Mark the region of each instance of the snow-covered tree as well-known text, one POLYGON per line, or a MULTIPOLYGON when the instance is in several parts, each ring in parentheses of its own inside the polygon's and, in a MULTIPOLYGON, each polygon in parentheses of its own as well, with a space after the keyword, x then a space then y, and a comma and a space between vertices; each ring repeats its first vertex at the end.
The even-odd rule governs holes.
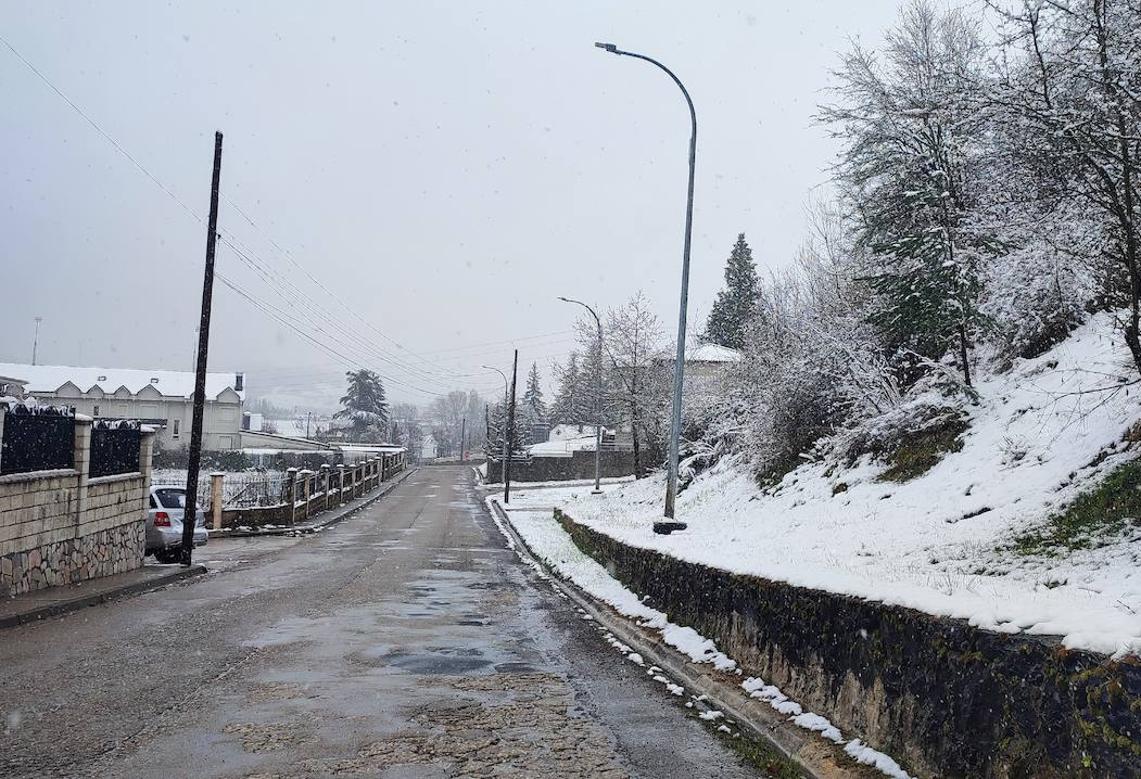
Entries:
POLYGON ((585 364, 579 352, 575 350, 568 354, 566 365, 555 365, 554 372, 558 387, 551 413, 551 421, 555 424, 583 424, 591 421, 592 399, 594 390, 587 384, 590 380, 589 365, 585 364))
MULTIPOLYGON (((1121 327, 1136 369, 1141 370, 1141 189, 1141 21, 1141 3, 1136 0, 1076 0, 1064 3, 1028 3, 1000 10, 1006 36, 996 83, 986 96, 1006 164, 999 169, 1009 195, 999 201, 1008 222, 1024 222, 1036 228, 1035 241, 1047 244, 1062 261, 1080 259, 1091 269, 1098 292, 1096 303, 1104 308, 1128 310, 1121 327)), ((1060 277, 1055 290, 1061 307, 1069 303, 1060 277)), ((1068 321, 1055 328, 1064 334, 1068 321)))
POLYGON ((613 407, 619 416, 613 421, 623 421, 630 425, 636 478, 643 475, 643 447, 648 443, 655 446, 665 418, 668 389, 663 372, 654 369, 654 359, 661 350, 663 335, 661 323, 652 311, 643 293, 639 291, 622 306, 608 312, 605 343, 613 379, 609 383, 617 397, 613 407))
POLYGON ((751 249, 746 241, 745 234, 740 233, 728 259, 724 273, 725 286, 718 294, 708 317, 702 340, 738 349, 744 345, 745 331, 756 311, 760 287, 751 249))
POLYGON ((347 386, 346 393, 339 399, 343 408, 334 414, 334 418, 348 420, 352 436, 355 440, 368 441, 380 440, 388 419, 388 411, 383 384, 378 374, 370 370, 362 369, 346 372, 347 386))
POLYGON ((529 372, 525 391, 522 400, 523 405, 528 409, 529 416, 536 422, 546 422, 547 414, 546 404, 543 399, 543 394, 540 384, 540 379, 537 364, 533 363, 529 372))
POLYGON ((837 73, 839 102, 821 109, 821 117, 845 146, 835 171, 866 258, 865 281, 876 294, 868 319, 883 332, 905 375, 912 380, 950 351, 956 355, 964 384, 971 384, 969 352, 983 322, 978 303, 981 289, 980 263, 997 248, 993 237, 979 232, 972 223, 982 119, 977 107, 985 49, 974 25, 960 10, 940 10, 928 0, 918 0, 903 8, 898 25, 887 34, 882 59, 857 45, 845 57, 837 73))

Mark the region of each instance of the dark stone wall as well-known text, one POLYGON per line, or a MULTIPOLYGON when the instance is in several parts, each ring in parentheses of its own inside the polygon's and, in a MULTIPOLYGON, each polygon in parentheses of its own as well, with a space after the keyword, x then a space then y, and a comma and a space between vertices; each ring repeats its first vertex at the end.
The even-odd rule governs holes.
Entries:
MULTIPOLYGON (((574 451, 571 457, 535 457, 528 461, 511 460, 511 482, 533 482, 594 479, 594 451, 574 451)), ((600 471, 603 478, 628 476, 634 474, 634 460, 632 451, 603 451, 601 455, 600 471)), ((502 483, 502 460, 488 459, 487 483, 502 483)), ((643 453, 643 468, 647 462, 645 453, 643 453)))
POLYGON ((841 728, 899 759, 913 775, 949 777, 1141 777, 1141 660, 1134 656, 1115 661, 1095 653, 1065 649, 1055 639, 995 633, 974 628, 962 620, 939 618, 914 610, 727 572, 623 544, 555 512, 577 545, 674 622, 693 627, 741 663, 746 672, 761 677, 841 728))

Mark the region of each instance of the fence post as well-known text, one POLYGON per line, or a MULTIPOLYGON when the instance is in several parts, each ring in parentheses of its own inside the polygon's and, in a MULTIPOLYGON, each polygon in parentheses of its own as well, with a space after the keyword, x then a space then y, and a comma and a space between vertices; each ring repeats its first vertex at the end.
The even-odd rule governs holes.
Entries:
POLYGON ((218 530, 222 529, 223 493, 223 485, 224 473, 219 472, 211 473, 211 495, 212 523, 213 529, 218 530))
POLYGON ((88 484, 90 469, 90 449, 92 429, 92 418, 82 414, 75 414, 75 420, 73 444, 74 469, 78 471, 75 532, 78 533, 79 526, 86 515, 88 500, 88 484))
POLYGON ((331 474, 331 467, 327 462, 320 466, 322 480, 323 506, 325 510, 328 510, 330 502, 331 474))
POLYGON ((344 503, 345 476, 346 470, 345 464, 341 463, 337 465, 338 473, 338 488, 337 505, 339 506, 344 503))
MULTIPOLYGON (((0 405, 0 443, 2 443, 3 438, 4 420, 7 410, 6 405, 0 405)), ((0 444, 0 458, 2 458, 3 447, 0 444)), ((0 460, 0 466, 2 466, 2 460, 0 460)))
POLYGON ((312 471, 305 469, 300 472, 302 479, 302 496, 304 504, 302 511, 303 519, 308 519, 310 514, 309 502, 311 497, 311 491, 312 471))
POLYGON ((288 513, 289 520, 291 527, 295 521, 297 490, 297 476, 298 468, 291 467, 286 470, 287 475, 286 496, 289 502, 288 513))

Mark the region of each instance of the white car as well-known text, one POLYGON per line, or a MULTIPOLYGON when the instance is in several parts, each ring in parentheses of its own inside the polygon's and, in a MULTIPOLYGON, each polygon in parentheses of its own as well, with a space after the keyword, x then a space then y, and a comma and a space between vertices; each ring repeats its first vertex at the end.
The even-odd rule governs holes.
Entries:
MULTIPOLYGON (((146 523, 146 554, 153 554, 159 563, 173 563, 179 560, 182 540, 186 490, 178 487, 159 486, 151 488, 146 523)), ((208 536, 206 529, 204 513, 200 507, 196 512, 196 517, 193 541, 195 547, 207 544, 208 536)))

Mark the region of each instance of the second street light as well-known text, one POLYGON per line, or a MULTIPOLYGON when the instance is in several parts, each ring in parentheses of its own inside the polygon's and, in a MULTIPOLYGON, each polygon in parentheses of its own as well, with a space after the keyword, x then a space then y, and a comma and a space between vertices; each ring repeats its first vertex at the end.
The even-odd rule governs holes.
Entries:
POLYGON ((499 369, 484 364, 482 368, 499 373, 503 379, 504 383, 504 405, 503 409, 504 417, 504 428, 502 432, 503 438, 501 470, 501 478, 506 479, 506 463, 508 455, 508 443, 506 425, 508 410, 509 396, 509 382, 504 372, 499 369))
POLYGON ((580 301, 560 296, 557 298, 561 301, 579 305, 587 309, 596 320, 597 330, 596 388, 595 398, 596 424, 595 459, 595 486, 592 494, 601 494, 600 481, 600 464, 602 433, 602 409, 601 398, 602 394, 603 330, 599 316, 592 307, 580 301))
POLYGON ((677 342, 673 389, 673 398, 668 459, 668 472, 664 511, 665 521, 654 522, 654 532, 666 534, 686 528, 685 523, 674 520, 677 489, 685 342, 690 261, 697 127, 696 114, 690 95, 678 77, 663 64, 647 56, 622 50, 612 43, 595 43, 596 47, 616 55, 630 57, 648 62, 665 72, 680 89, 685 99, 691 119, 691 134, 689 146, 689 171, 677 342))

